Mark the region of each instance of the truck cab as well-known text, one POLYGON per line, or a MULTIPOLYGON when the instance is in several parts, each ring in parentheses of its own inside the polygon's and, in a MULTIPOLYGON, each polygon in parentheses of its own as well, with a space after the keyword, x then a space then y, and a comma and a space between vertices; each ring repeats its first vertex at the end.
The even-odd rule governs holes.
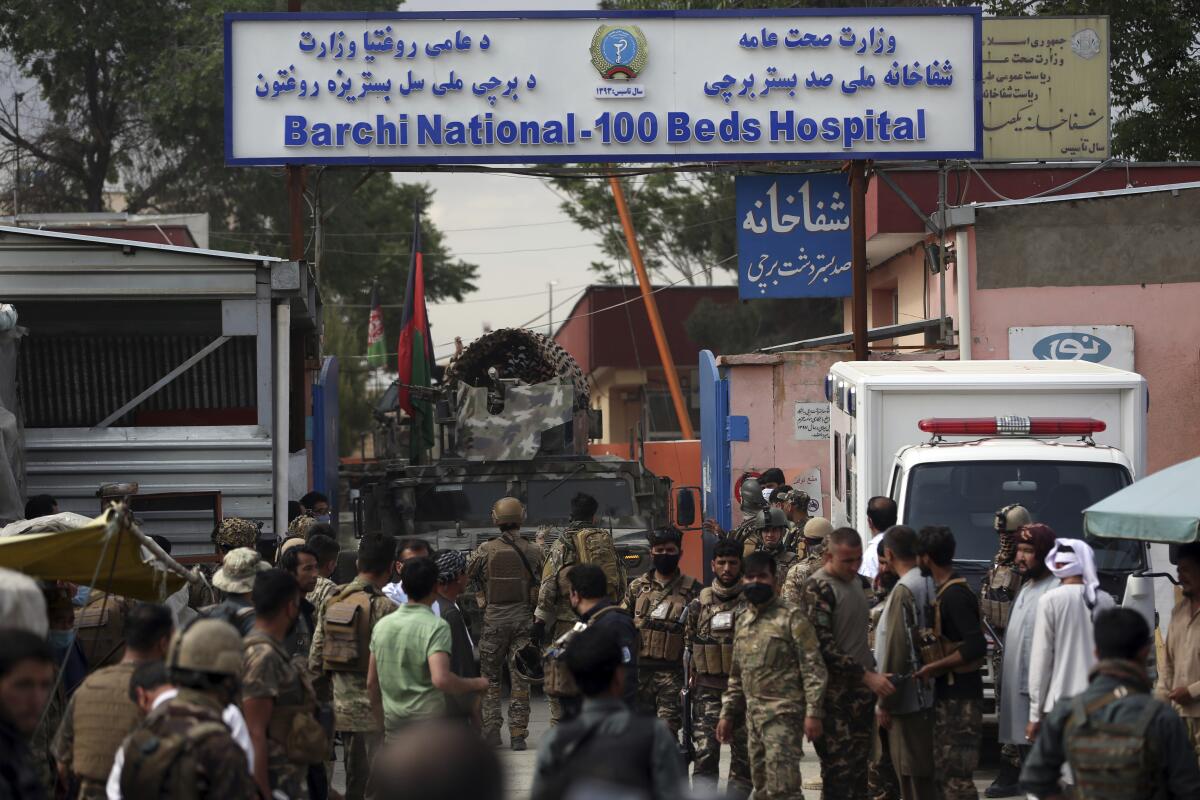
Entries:
MULTIPOLYGON (((938 437, 924 443, 903 447, 896 455, 888 495, 897 502, 900 522, 918 530, 929 525, 946 525, 956 533, 958 570, 973 584, 987 570, 998 546, 994 527, 996 510, 1015 503, 1024 506, 1035 520, 1051 526, 1059 537, 1084 539, 1082 510, 1133 482, 1134 469, 1130 459, 1119 449, 1068 438, 1031 438, 1009 437, 958 439, 938 437)), ((1096 563, 1103 588, 1121 601, 1127 575, 1148 566, 1148 544, 1122 540, 1089 540, 1096 552, 1096 563)))

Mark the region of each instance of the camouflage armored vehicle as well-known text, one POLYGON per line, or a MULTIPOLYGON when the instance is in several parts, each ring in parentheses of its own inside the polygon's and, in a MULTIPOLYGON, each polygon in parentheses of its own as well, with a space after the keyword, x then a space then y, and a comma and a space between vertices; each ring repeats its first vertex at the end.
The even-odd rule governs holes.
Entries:
MULTIPOLYGON (((425 395, 436 402, 437 446, 432 464, 414 464, 401 458, 386 459, 367 472, 347 476, 360 494, 355 504, 355 534, 387 532, 397 536, 418 536, 437 548, 469 550, 499 534, 489 517, 493 503, 505 495, 519 498, 527 507, 526 535, 552 542, 569 520, 570 502, 575 493, 586 492, 599 502, 598 522, 611 529, 631 578, 650 567, 645 531, 668 523, 669 480, 654 476, 637 460, 587 454, 588 435, 599 430, 598 413, 590 409, 587 381, 570 355, 550 339, 525 329, 503 329, 485 335, 463 350, 447 369, 441 386, 425 395)), ((386 437, 399 445, 404 433, 394 434, 386 437)), ((393 408, 395 400, 385 396, 381 405, 393 408)))

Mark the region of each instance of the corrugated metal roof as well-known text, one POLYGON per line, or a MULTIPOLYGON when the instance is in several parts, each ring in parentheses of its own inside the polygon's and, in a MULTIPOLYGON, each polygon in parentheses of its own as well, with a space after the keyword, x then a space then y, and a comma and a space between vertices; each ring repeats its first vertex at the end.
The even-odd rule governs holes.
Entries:
POLYGON ((1131 187, 1112 190, 1100 190, 1082 193, 978 203, 974 203, 969 206, 976 209, 999 208, 1046 203, 1075 201, 1153 193, 1200 189, 1200 181, 1189 182, 1151 186, 1131 187))
POLYGON ((183 246, 162 244, 72 233, 0 225, 0 237, 11 235, 22 235, 62 241, 71 241, 86 244, 105 245, 113 247, 176 253, 184 255, 208 257, 260 263, 281 262, 285 259, 258 254, 240 253, 183 246))

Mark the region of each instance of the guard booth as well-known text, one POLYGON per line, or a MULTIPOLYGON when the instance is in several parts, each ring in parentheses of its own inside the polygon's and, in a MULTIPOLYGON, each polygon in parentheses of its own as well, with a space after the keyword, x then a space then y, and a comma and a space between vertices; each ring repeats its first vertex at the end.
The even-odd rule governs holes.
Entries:
MULTIPOLYGON (((16 305, 22 329, 16 373, 25 444, 25 496, 46 493, 58 498, 60 510, 96 516, 102 483, 137 483, 139 495, 169 495, 156 502, 132 503, 147 532, 171 539, 176 555, 208 552, 214 516, 242 516, 261 523, 263 539, 275 538, 275 508, 307 490, 312 472, 307 420, 312 413, 312 386, 317 377, 320 301, 315 282, 306 264, 257 255, 0 226, 0 300, 16 305)), ((319 430, 324 446, 336 454, 336 410, 331 431, 319 430)))

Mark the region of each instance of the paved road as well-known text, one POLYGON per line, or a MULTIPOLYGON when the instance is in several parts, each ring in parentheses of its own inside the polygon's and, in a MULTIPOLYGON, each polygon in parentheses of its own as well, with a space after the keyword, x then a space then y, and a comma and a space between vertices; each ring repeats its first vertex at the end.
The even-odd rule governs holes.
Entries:
MULTIPOLYGON (((521 753, 513 752, 508 746, 508 732, 504 731, 504 747, 497 751, 507 773, 508 785, 508 797, 512 800, 526 800, 532 785, 537 746, 548 730, 548 709, 544 699, 535 696, 532 701, 532 708, 529 741, 529 749, 521 753)), ((809 743, 805 743, 805 756, 801 762, 802 773, 806 781, 820 779, 819 764, 809 743)), ((976 784, 981 793, 996 776, 993 768, 976 772, 976 784)), ((344 775, 339 764, 335 774, 334 785, 340 792, 344 787, 344 775)), ((729 755, 728 748, 723 748, 721 773, 727 774, 729 755)), ((807 800, 819 799, 819 791, 809 789, 804 793, 807 800)))

